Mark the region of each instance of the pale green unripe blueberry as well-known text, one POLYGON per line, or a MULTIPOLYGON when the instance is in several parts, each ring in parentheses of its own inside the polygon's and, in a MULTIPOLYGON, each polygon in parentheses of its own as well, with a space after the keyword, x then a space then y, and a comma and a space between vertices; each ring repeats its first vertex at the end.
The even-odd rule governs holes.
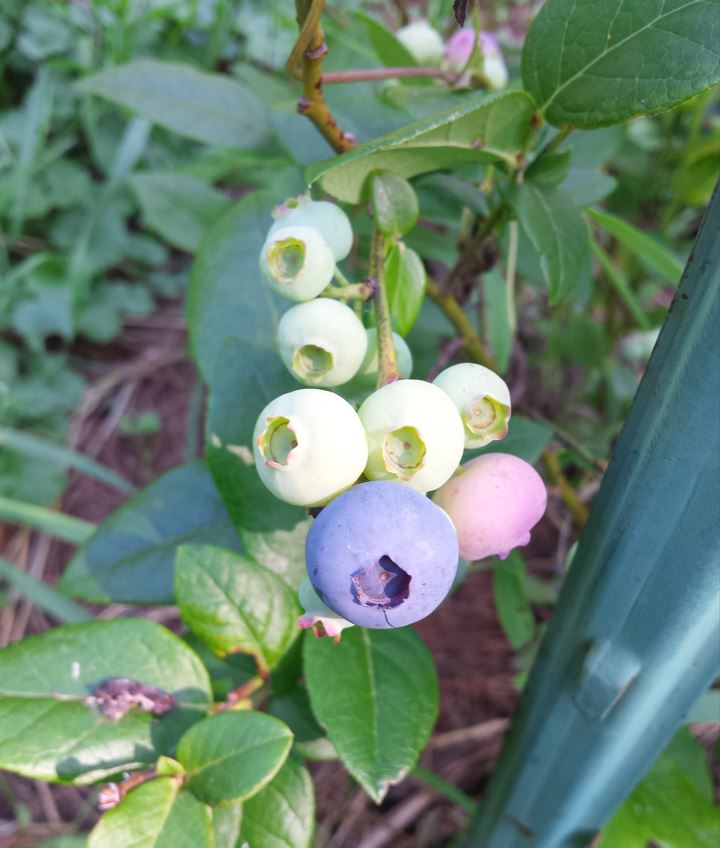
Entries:
POLYGON ((444 51, 444 44, 441 34, 431 26, 427 20, 421 19, 404 26, 395 35, 420 65, 439 65, 442 59, 444 51))
POLYGON ((433 382, 449 396, 460 413, 465 431, 465 448, 479 448, 492 441, 504 438, 508 431, 508 424, 511 414, 511 401, 509 389, 503 380, 491 370, 481 365, 473 363, 462 363, 448 368, 441 372, 433 382))
POLYGON ((462 421, 452 401, 442 390, 430 383, 419 380, 398 380, 377 390, 361 406, 358 413, 368 437, 368 461, 365 472, 368 479, 400 481, 423 493, 437 488, 447 481, 460 464, 464 446, 464 435, 462 421))
POLYGON ((312 299, 321 293, 332 280, 335 270, 335 256, 318 230, 308 226, 287 226, 270 232, 261 252, 260 263, 261 271, 272 288, 287 298, 300 301, 312 299))
MULTIPOLYGON (((377 332, 376 328, 369 328, 365 330, 367 341, 367 350, 356 377, 362 386, 373 386, 377 383, 378 367, 377 332)), ((412 354, 405 340, 399 334, 392 332, 396 352, 398 372, 402 378, 410 378, 413 366, 412 354)))
POLYGON ((253 437, 255 463, 259 476, 268 489, 281 500, 300 506, 320 506, 352 485, 362 473, 367 459, 367 442, 359 417, 351 405, 335 393, 318 389, 301 389, 277 397, 267 405, 258 418, 253 437))
POLYGON ((287 201, 274 211, 275 221, 269 232, 289 226, 308 226, 317 229, 330 247, 337 262, 347 258, 353 242, 353 234, 349 218, 341 208, 335 204, 327 201, 313 201, 305 195, 287 201))
POLYGON ((367 338, 362 322, 347 305, 328 298, 319 298, 293 307, 283 314, 279 323, 277 337, 280 355, 286 366, 297 379, 306 384, 321 387, 339 386, 348 381, 356 374, 366 354, 367 338))

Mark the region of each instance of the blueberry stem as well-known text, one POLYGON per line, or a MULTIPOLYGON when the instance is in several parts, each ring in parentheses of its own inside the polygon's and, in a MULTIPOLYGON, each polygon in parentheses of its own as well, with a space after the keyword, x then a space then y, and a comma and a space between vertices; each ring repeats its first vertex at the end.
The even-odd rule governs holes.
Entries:
POLYGON ((346 285, 338 287, 330 286, 325 289, 322 293, 323 296, 338 300, 367 300, 373 295, 373 288, 366 283, 359 283, 353 284, 347 283, 346 285))
POLYGON ((337 153, 342 153, 356 145, 356 141, 351 134, 343 132, 336 122, 324 98, 322 87, 322 66, 327 48, 320 20, 325 0, 296 0, 297 19, 301 29, 286 66, 289 74, 303 81, 303 95, 298 102, 298 111, 308 117, 337 153))
POLYGON ((371 260, 370 266, 371 276, 374 283, 374 300, 377 330, 378 366, 378 388, 388 384, 400 378, 397 366, 397 357, 392 334, 392 325, 384 271, 386 251, 386 239, 376 228, 373 234, 371 260))

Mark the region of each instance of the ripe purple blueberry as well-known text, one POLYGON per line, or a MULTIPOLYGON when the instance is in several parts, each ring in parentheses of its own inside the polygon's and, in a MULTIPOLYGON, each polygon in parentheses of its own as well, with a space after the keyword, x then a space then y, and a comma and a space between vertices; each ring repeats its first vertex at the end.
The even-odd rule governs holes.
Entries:
POLYGON ((437 608, 451 588, 458 567, 458 541, 453 524, 444 511, 414 489, 391 482, 368 482, 356 486, 339 496, 323 509, 311 527, 306 543, 306 563, 310 582, 324 604, 344 619, 361 626, 380 629, 405 626, 424 618, 437 608))
POLYGON ((449 514, 457 531, 461 558, 469 560, 479 560, 495 554, 503 560, 514 547, 529 544, 531 530, 544 514, 547 502, 547 493, 542 479, 532 466, 523 460, 510 454, 490 453, 476 458, 462 466, 461 473, 453 477, 434 494, 433 500, 449 514))

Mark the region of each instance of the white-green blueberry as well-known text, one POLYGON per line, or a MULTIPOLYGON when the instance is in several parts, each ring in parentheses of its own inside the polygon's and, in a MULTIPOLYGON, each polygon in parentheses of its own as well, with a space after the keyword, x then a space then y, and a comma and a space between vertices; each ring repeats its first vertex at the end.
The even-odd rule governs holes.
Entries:
POLYGON ((307 226, 287 226, 270 231, 261 252, 260 269, 271 287, 287 298, 300 301, 309 300, 320 294, 332 280, 335 270, 335 256, 320 232, 315 228, 307 226))
POLYGON ((397 38, 420 65, 439 65, 442 59, 444 51, 444 44, 441 34, 424 19, 419 19, 399 29, 396 33, 397 38))
POLYGON ((277 339, 280 355, 286 366, 297 379, 306 384, 321 387, 338 386, 348 382, 358 371, 367 351, 367 337, 362 322, 347 305, 328 298, 319 298, 292 307, 281 317, 278 328, 277 339))
POLYGON ((456 408, 445 392, 427 381, 409 379, 396 381, 382 387, 369 396, 357 411, 368 437, 368 460, 365 473, 369 480, 400 481, 423 493, 436 489, 448 480, 460 463, 464 446, 464 434, 463 425, 456 408))
POLYGON ((314 201, 305 195, 285 201, 273 211, 275 220, 269 232, 289 226, 308 226, 317 229, 330 247, 337 262, 345 259, 350 252, 353 241, 353 234, 350 221, 344 210, 335 204, 327 201, 314 201))
POLYGON ((338 640, 343 630, 355 625, 339 615, 325 605, 314 589, 308 577, 301 581, 298 591, 299 601, 304 611, 297 621, 301 629, 312 629, 317 637, 327 636, 338 640))
POLYGON ((447 394, 455 405, 462 419, 465 432, 465 448, 479 448, 493 441, 504 438, 508 431, 508 424, 511 414, 511 401, 509 389, 501 377, 491 370, 479 364, 471 363, 462 363, 450 367, 441 372, 433 382, 447 394))
POLYGON ((253 437, 255 465, 262 482, 278 498, 294 505, 310 507, 322 505, 352 485, 362 473, 367 460, 367 441, 360 419, 351 405, 337 394, 320 389, 300 389, 277 397, 264 408, 257 421, 253 437))
MULTIPOLYGON (((356 376, 360 384, 364 386, 373 386, 377 383, 378 367, 377 332, 376 328, 369 328, 365 330, 367 341, 367 350, 356 376)), ((397 333, 393 332, 393 339, 396 351, 398 372, 402 378, 409 378, 412 372, 413 364, 411 351, 402 336, 397 333)))

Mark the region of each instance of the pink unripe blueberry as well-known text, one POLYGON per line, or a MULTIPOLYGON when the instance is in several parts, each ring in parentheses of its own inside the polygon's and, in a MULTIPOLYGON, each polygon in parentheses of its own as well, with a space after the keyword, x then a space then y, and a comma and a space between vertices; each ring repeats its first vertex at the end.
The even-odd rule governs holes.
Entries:
POLYGON ((547 502, 546 488, 539 474, 527 462, 510 454, 492 453, 480 456, 463 465, 460 473, 452 478, 435 493, 433 500, 445 510, 453 522, 457 532, 461 557, 468 560, 479 560, 494 554, 504 559, 513 548, 529 544, 531 530, 544 514, 547 502))
MULTIPOLYGON (((508 81, 508 74, 501 48, 495 36, 481 30, 478 40, 482 58, 482 71, 489 85, 495 89, 504 88, 508 81)), ((475 31, 471 29, 464 29, 455 33, 448 41, 445 47, 443 63, 446 68, 457 73, 461 72, 466 66, 472 53, 475 43, 475 31)))

